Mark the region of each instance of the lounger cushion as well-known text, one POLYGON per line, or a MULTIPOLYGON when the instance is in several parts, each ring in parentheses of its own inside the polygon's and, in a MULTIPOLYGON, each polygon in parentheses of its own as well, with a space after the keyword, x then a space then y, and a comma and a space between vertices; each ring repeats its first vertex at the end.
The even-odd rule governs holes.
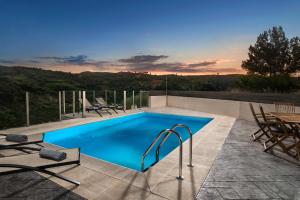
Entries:
POLYGON ((28 139, 27 135, 26 135, 10 134, 6 136, 6 140, 12 142, 20 142, 18 143, 23 142, 27 142, 28 140, 28 139))
POLYGON ((42 148, 39 153, 40 157, 43 158, 44 158, 56 161, 61 161, 65 159, 66 159, 67 155, 65 152, 61 152, 57 151, 44 148, 42 148))

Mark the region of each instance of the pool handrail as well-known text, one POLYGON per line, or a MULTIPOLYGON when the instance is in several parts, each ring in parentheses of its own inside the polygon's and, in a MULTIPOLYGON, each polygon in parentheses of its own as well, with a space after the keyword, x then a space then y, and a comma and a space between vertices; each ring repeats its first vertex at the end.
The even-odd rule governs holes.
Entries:
MULTIPOLYGON (((186 128, 186 129, 188 132, 190 137, 189 150, 189 164, 186 166, 191 167, 193 167, 192 160, 192 152, 193 138, 193 134, 191 130, 187 125, 183 124, 175 124, 169 129, 172 130, 173 130, 177 128, 178 127, 186 128)), ((159 158, 160 149, 161 147, 165 142, 170 135, 169 133, 165 135, 162 140, 159 144, 156 149, 156 162, 158 162, 159 158)))
POLYGON ((164 129, 158 134, 151 144, 144 153, 141 160, 141 171, 144 172, 144 160, 145 158, 154 146, 159 140, 163 134, 167 133, 168 134, 174 134, 176 135, 178 139, 180 144, 179 157, 179 177, 178 175, 177 179, 182 180, 184 179, 182 175, 182 171, 183 149, 183 144, 182 146, 183 141, 179 133, 173 130, 169 129, 164 129))

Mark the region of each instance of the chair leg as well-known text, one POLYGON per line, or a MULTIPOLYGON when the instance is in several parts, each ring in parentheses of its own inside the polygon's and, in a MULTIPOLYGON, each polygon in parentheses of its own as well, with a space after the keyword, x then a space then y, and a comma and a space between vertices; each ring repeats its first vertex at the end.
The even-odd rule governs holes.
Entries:
POLYGON ((265 135, 267 138, 271 138, 268 133, 268 129, 266 132, 265 127, 260 127, 260 129, 254 133, 252 135, 253 139, 254 137, 253 141, 257 141, 258 140, 263 136, 265 135), (255 136, 259 133, 262 132, 259 136, 255 136))
POLYGON ((107 113, 111 115, 112 115, 107 109, 106 111, 107 113))
POLYGON ((252 134, 251 133, 251 137, 255 140, 256 139, 256 135, 262 131, 260 128, 259 130, 258 130, 252 134))
POLYGON ((113 107, 112 109, 117 115, 118 113, 113 107))
POLYGON ((274 142, 271 146, 267 147, 264 151, 265 152, 277 145, 279 145, 284 153, 285 153, 292 157, 295 157, 295 155, 291 154, 289 151, 288 147, 285 146, 282 141, 289 137, 291 135, 286 135, 280 138, 276 137, 274 137, 274 138, 276 142, 274 142))
POLYGON ((258 140, 263 136, 265 135, 268 136, 266 131, 265 131, 262 129, 261 128, 262 133, 252 141, 257 141, 258 140))
POLYGON ((274 139, 275 141, 274 143, 267 147, 266 142, 264 144, 264 148, 265 146, 264 152, 268 151, 269 150, 274 147, 274 146, 279 145, 285 153, 288 153, 286 146, 283 146, 285 145, 281 142, 289 136, 286 136, 288 135, 284 136, 279 139, 279 138, 275 136, 272 138, 268 140, 274 139))
POLYGON ((97 110, 94 111, 100 116, 103 117, 101 113, 97 110))
MULTIPOLYGON (((77 185, 77 186, 80 185, 80 182, 72 180, 66 177, 61 175, 48 170, 41 167, 34 167, 25 165, 11 164, 0 164, 0 167, 17 168, 21 169, 19 170, 30 171, 34 171, 39 172, 55 177, 71 183, 77 185)), ((2 173, 3 175, 7 173, 2 173)))

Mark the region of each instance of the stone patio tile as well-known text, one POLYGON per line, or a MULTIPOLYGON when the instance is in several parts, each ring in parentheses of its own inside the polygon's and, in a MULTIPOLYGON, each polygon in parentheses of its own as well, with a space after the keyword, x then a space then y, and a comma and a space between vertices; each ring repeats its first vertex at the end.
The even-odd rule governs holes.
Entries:
MULTIPOLYGON (((195 165, 194 167, 189 167, 185 166, 183 167, 183 171, 184 181, 188 181, 189 182, 195 187, 199 188, 206 178, 209 171, 209 167, 205 166, 200 167, 195 165)), ((176 167, 170 172, 169 176, 176 177, 179 175, 179 171, 178 167, 176 167)))
MULTIPOLYGON (((120 180, 114 178, 98 172, 93 171, 87 168, 80 166, 79 167, 71 168, 70 170, 64 171, 61 174, 67 177, 80 182, 81 184, 73 190, 76 193, 89 199, 94 197, 96 195, 117 184, 121 182, 120 180)), ((69 183, 59 179, 52 177, 49 179, 67 188, 73 187, 73 185, 69 183)), ((58 171, 60 170, 56 170, 56 172, 58 171)))
POLYGON ((146 199, 147 200, 165 200, 167 199, 158 195, 153 194, 149 195, 146 199))
POLYGON ((67 199, 71 200, 72 199, 83 200, 84 198, 58 185, 35 172, 21 172, 13 174, 6 175, 0 176, 0 199, 7 199, 5 200, 12 199, 43 199, 47 200, 56 199, 67 199))
POLYGON ((276 156, 263 152, 261 145, 257 142, 252 142, 248 135, 254 130, 253 125, 242 120, 237 120, 226 140, 212 167, 208 176, 205 181, 199 194, 205 189, 217 190, 224 199, 299 199, 299 191, 300 181, 299 177, 300 167, 300 162, 291 161, 290 158, 285 155, 276 156))
POLYGON ((237 193, 241 198, 242 199, 268 199, 269 197, 269 196, 254 184, 250 182, 239 182, 234 184, 233 183, 232 187, 237 193))
POLYGON ((300 188, 300 181, 289 180, 289 182, 288 180, 289 184, 294 185, 292 186, 296 187, 300 188))
POLYGON ((101 193, 98 193, 97 197, 93 199, 110 200, 139 200, 146 199, 150 194, 150 192, 146 191, 134 186, 131 184, 121 182, 117 184, 112 186, 106 190, 101 193))
POLYGON ((186 199, 193 199, 195 198, 199 188, 199 185, 198 187, 194 185, 187 181, 183 180, 183 181, 176 179, 176 177, 172 176, 167 176, 163 181, 156 185, 152 191, 153 192, 171 200, 186 199))
POLYGON ((295 195, 296 194, 300 192, 300 188, 298 187, 293 187, 295 186, 287 182, 272 182, 274 183, 266 182, 255 182, 255 184, 271 197, 278 198, 289 199, 293 199, 295 195))
POLYGON ((224 200, 221 196, 217 190, 218 189, 208 188, 201 188, 200 192, 199 193, 196 198, 198 200, 224 200))
POLYGON ((225 199, 241 199, 241 198, 238 194, 234 189, 225 187, 220 187, 222 188, 217 188, 217 189, 221 196, 225 199))

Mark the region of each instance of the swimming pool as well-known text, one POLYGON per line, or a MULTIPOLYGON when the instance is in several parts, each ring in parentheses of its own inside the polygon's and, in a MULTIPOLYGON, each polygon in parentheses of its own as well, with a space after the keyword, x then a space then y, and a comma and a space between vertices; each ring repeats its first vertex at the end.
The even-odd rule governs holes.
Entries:
MULTIPOLYGON (((60 146, 66 148, 71 148, 80 147, 83 154, 129 168, 134 170, 141 171, 141 157, 145 151, 152 142, 159 132, 174 125, 179 123, 189 126, 194 135, 199 130, 212 120, 212 118, 204 118, 176 115, 151 113, 145 112, 134 114, 115 118, 92 123, 66 128, 45 133, 44 136, 44 142, 60 146)), ((175 135, 171 135, 162 147, 160 153, 160 159, 162 159, 179 145, 178 140, 175 135)), ((152 165, 155 161, 155 148, 153 148, 145 160, 145 169, 152 165)), ((188 132, 185 129, 179 128, 175 130, 181 135, 184 142, 189 136, 188 132)))

